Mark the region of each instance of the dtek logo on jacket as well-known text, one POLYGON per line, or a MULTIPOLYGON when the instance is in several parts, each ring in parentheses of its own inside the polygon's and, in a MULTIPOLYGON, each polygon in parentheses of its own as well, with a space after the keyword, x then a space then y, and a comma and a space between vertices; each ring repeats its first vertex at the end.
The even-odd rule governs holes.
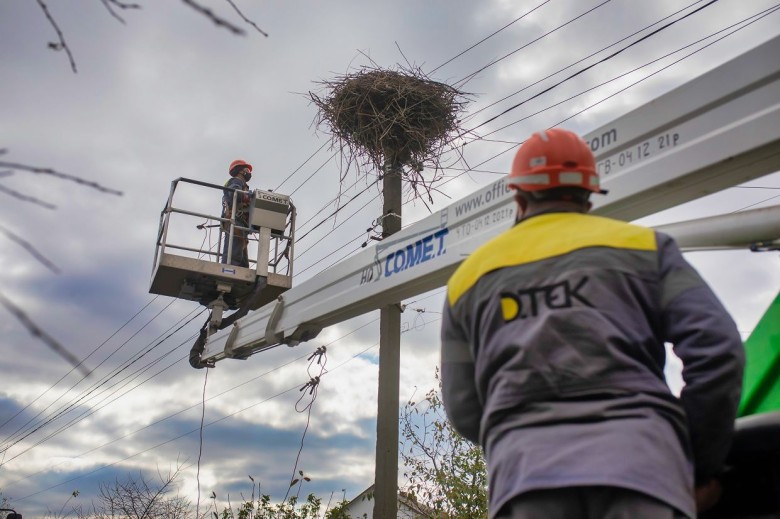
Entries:
POLYGON ((500 301, 503 318, 505 322, 537 316, 541 308, 552 310, 571 308, 576 301, 591 308, 594 306, 579 292, 588 281, 587 275, 573 286, 568 280, 557 283, 524 289, 512 292, 500 292, 500 301))

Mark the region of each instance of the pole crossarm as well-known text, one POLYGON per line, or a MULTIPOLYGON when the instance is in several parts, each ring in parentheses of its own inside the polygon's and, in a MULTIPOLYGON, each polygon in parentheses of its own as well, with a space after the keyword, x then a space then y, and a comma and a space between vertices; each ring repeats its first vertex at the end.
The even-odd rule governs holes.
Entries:
MULTIPOLYGON (((598 169, 609 195, 595 199, 593 213, 623 220, 633 220, 780 170, 780 37, 776 37, 748 52, 583 136, 596 156, 598 169)), ((236 322, 233 329, 224 330, 209 337, 202 359, 217 361, 228 356, 245 357, 281 343, 292 345, 311 339, 325 327, 442 286, 466 256, 514 224, 515 206, 505 180, 500 179, 285 292, 280 298, 236 322)), ((698 241, 694 248, 743 245, 780 239, 780 211, 762 212, 769 224, 758 226, 743 215, 739 224, 728 218, 709 223, 716 226, 704 245, 698 241), (739 229, 719 234, 718 225, 727 225, 739 229)), ((683 231, 669 227, 670 234, 683 231)))

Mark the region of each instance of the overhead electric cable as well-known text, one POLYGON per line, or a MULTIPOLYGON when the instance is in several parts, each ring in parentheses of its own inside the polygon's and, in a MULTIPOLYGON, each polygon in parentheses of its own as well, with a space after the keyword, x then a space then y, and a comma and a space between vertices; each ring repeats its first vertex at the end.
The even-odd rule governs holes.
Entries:
POLYGON ((206 366, 202 396, 202 409, 200 425, 199 444, 196 479, 197 481, 197 498, 196 513, 195 518, 200 517, 199 511, 200 501, 200 471, 203 447, 203 429, 205 418, 206 390, 209 370, 210 368, 206 366))
MULTIPOLYGON (((297 455, 296 456, 292 472, 291 482, 283 499, 282 504, 286 502, 291 489, 294 484, 294 480, 299 461, 303 450, 305 440, 311 421, 311 414, 313 405, 317 398, 320 380, 327 372, 326 368, 327 360, 326 348, 323 346, 318 348, 308 357, 309 363, 306 370, 310 380, 298 391, 302 392, 301 396, 295 404, 295 411, 299 413, 306 412, 307 416, 297 455), (320 368, 320 372, 317 376, 312 376, 310 369, 313 365, 315 358, 320 368), (306 396, 307 391, 310 398, 309 402, 304 405, 303 409, 298 410, 298 405, 306 396)), ((300 471, 301 478, 305 478, 303 472, 300 471)), ((296 501, 298 497, 296 494, 296 501)))
MULTIPOLYGON (((550 128, 556 127, 615 96, 661 72, 690 57, 758 21, 780 10, 780 4, 775 4, 775 6, 764 10, 716 32, 698 41, 701 41, 738 25, 745 24, 673 62, 619 90, 580 110, 549 127, 550 128)), ((517 148, 512 146, 484 160, 470 169, 452 177, 441 183, 441 185, 448 183, 464 174, 489 162, 517 148)), ((521 140, 518 144, 522 144, 521 140)))
POLYGON ((514 110, 528 102, 539 97, 591 69, 617 56, 626 50, 659 33, 671 26, 697 13, 719 1, 720 0, 710 0, 709 2, 686 14, 645 35, 631 43, 596 62, 581 69, 575 73, 509 108, 469 130, 470 133, 481 127, 514 110))
POLYGON ((320 226, 324 224, 329 219, 337 214, 347 206, 351 202, 370 189, 373 185, 370 185, 355 195, 342 205, 340 206, 316 225, 310 229, 300 237, 295 239, 299 242, 320 226))
MULTIPOLYGON (((84 375, 73 385, 58 396, 55 400, 48 404, 45 408, 29 419, 26 423, 19 427, 4 440, 1 445, 5 445, 19 434, 30 429, 26 429, 28 425, 42 415, 62 398, 88 377, 84 375)), ((110 358, 123 347, 139 333, 158 317, 168 308, 172 305, 175 300, 171 300, 171 302, 162 309, 153 317, 148 321, 132 335, 115 349, 111 354, 90 370, 89 374, 93 373, 110 358)), ((4 452, 1 447, 0 452, 4 452)), ((101 347, 99 346, 95 351, 101 347)))
MULTIPOLYGON (((82 396, 77 400, 59 411, 53 416, 39 424, 31 430, 26 431, 21 437, 15 439, 11 445, 5 445, 0 452, 5 452, 17 444, 30 436, 69 411, 76 405, 81 402, 92 393, 127 369, 141 358, 160 345, 191 322, 205 311, 204 309, 171 333, 131 361, 128 365, 118 370, 96 387, 94 387, 88 392, 82 396)), ((2 463, 4 464, 18 456, 18 455, 2 463)))
POLYGON ((465 119, 469 119, 493 106, 502 102, 552 77, 592 57, 656 25, 692 7, 697 4, 704 2, 706 0, 696 0, 690 4, 628 35, 556 71, 546 76, 527 85, 520 89, 469 114, 465 119))
MULTIPOLYGON (((346 222, 355 216, 364 209, 370 204, 379 198, 382 194, 377 194, 375 197, 369 200, 362 206, 356 210, 350 215, 344 219, 341 223, 335 226, 328 232, 324 235, 319 238, 320 241, 324 239, 334 232, 346 222)), ((296 255, 296 260, 298 260, 307 252, 313 249, 315 244, 296 255)))
MULTIPOLYGON (((32 445, 2 463, 4 464, 18 458, 28 452, 48 441, 50 439, 59 435, 78 423, 93 415, 114 402, 177 364, 182 360, 188 357, 188 356, 176 359, 171 363, 145 379, 120 395, 114 398, 106 404, 100 407, 94 407, 83 412, 55 431, 38 440, 32 445)), ((175 351, 179 347, 185 344, 190 343, 196 338, 198 334, 194 334, 160 358, 154 361, 148 366, 152 366, 175 351)), ((99 406, 105 399, 98 404, 99 406)))
POLYGON ((352 184, 346 188, 340 190, 339 194, 327 202, 316 211, 314 213, 310 218, 298 226, 296 230, 299 231, 309 223, 315 219, 323 211, 330 205, 334 203, 338 203, 341 197, 347 195, 345 194, 361 180, 359 179, 352 184))
MULTIPOLYGON (((492 66, 533 44, 590 13, 610 2, 612 0, 604 0, 599 4, 564 23, 538 37, 524 45, 499 58, 493 60, 486 65, 468 75, 456 82, 454 86, 460 89, 478 74, 483 71, 492 66)), ((711 0, 715 2, 719 0, 711 0)))
POLYGON ((540 4, 516 18, 499 29, 475 43, 440 65, 429 72, 428 75, 433 74, 441 68, 462 56, 479 45, 498 34, 512 25, 529 15, 549 2, 551 0, 545 0, 540 4))
POLYGON ((287 196, 291 196, 307 183, 310 179, 325 167, 337 154, 339 152, 333 152, 335 153, 324 162, 308 177, 296 188, 287 196))
POLYGON ((760 205, 767 202, 777 198, 780 198, 780 195, 775 195, 773 196, 758 202, 754 203, 748 205, 738 209, 730 212, 730 214, 738 213, 755 206, 760 205))
POLYGON ((323 145, 314 152, 299 166, 280 183, 274 190, 274 191, 278 192, 279 188, 280 188, 293 176, 300 170, 315 156, 323 149, 327 146, 328 142, 324 142, 323 145))
MULTIPOLYGON (((336 252, 338 250, 342 250, 346 246, 357 240, 358 240, 362 237, 364 233, 361 234, 345 243, 341 245, 334 251, 325 255, 324 257, 301 270, 296 273, 296 276, 301 274, 317 265, 324 259, 336 252)), ((323 268, 321 272, 340 262, 341 261, 363 247, 361 246, 344 255, 327 266, 323 268)))
MULTIPOLYGON (((164 445, 200 430, 199 427, 190 431, 123 459, 101 467, 90 472, 76 477, 42 490, 15 500, 20 501, 58 487, 64 484, 77 480, 128 460, 134 457, 164 445)), ((109 442, 79 455, 75 457, 83 456, 153 426, 184 412, 200 406, 200 402, 191 406, 109 442)), ((205 401, 210 401, 282 368, 308 357, 309 353, 268 371, 209 398, 205 401)), ((290 392, 301 384, 298 384, 282 392, 204 425, 204 428, 213 425, 279 396, 290 392)), ((327 347, 378 321, 378 317, 326 344, 327 347)), ((14 481, 10 485, 18 483, 46 471, 41 470, 14 481)), ((378 345, 378 343, 363 350, 352 357, 353 360, 378 345)))
MULTIPOLYGON (((89 354, 79 361, 78 366, 80 366, 110 340, 126 326, 136 318, 142 312, 160 296, 155 296, 138 310, 138 311, 92 351, 89 354)), ((18 411, 12 416, 4 421, 0 426, 0 430, 20 414, 27 410, 30 406, 36 402, 60 383, 78 367, 74 366, 64 375, 39 395, 18 411)))

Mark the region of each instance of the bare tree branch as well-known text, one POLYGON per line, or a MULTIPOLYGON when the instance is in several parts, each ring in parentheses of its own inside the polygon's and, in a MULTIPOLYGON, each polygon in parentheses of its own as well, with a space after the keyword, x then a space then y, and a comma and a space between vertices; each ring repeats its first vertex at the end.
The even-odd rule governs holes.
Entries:
POLYGON ((38 199, 24 194, 11 189, 7 188, 0 184, 0 191, 13 197, 21 201, 26 202, 33 203, 48 209, 56 209, 56 206, 47 202, 38 199))
MULTIPOLYGON (((64 50, 68 57, 73 73, 78 73, 74 57, 65 39, 63 34, 44 0, 36 0, 50 24, 55 29, 59 42, 49 42, 47 47, 56 51, 64 50)), ((180 0, 185 4, 211 20, 217 27, 222 27, 237 35, 244 35, 246 31, 214 13, 211 9, 201 5, 193 0, 180 0)), ((120 0, 100 0, 104 6, 112 16, 122 24, 126 23, 116 10, 116 8, 123 10, 132 9, 141 9, 141 5, 120 0)), ((259 28, 252 20, 248 19, 232 0, 226 0, 244 21, 264 36, 268 38, 268 33, 259 28)))
POLYGON ((252 26, 260 33, 267 38, 269 34, 262 30, 252 21, 245 16, 242 12, 235 4, 232 0, 226 0, 234 9, 244 21, 252 26))
POLYGON ((192 0, 181 0, 184 4, 194 9, 208 18, 218 26, 223 27, 237 35, 244 35, 246 31, 219 17, 211 10, 198 4, 192 0))
MULTIPOLYGON (((58 172, 50 168, 42 168, 24 165, 24 164, 13 163, 0 161, 0 167, 5 168, 9 168, 13 170, 27 171, 37 174, 44 174, 71 181, 97 190, 102 192, 119 196, 124 194, 120 191, 105 187, 95 182, 86 180, 76 176, 58 172)), ((0 155, 4 154, 7 150, 0 150, 0 155)))
POLYGON ((87 369, 72 353, 70 353, 66 348, 36 325, 24 312, 9 300, 0 291, 0 303, 25 326, 32 335, 39 339, 79 370, 86 376, 90 373, 87 369))
POLYGON ((0 227, 0 232, 4 233, 7 237, 18 244, 30 253, 37 260, 55 273, 59 274, 60 272, 59 268, 50 261, 42 254, 34 248, 34 246, 22 238, 1 226, 0 227))
POLYGON ((131 4, 122 2, 118 0, 101 0, 103 4, 112 16, 116 19, 123 24, 125 24, 125 20, 118 15, 112 6, 117 7, 124 10, 127 9, 139 9, 142 7, 138 4, 131 4))
POLYGON ((65 50, 70 62, 71 67, 73 72, 77 74, 77 70, 74 58, 67 44, 64 39, 64 36, 57 24, 49 12, 47 5, 41 0, 37 0, 37 2, 43 11, 46 17, 58 35, 59 43, 49 42, 48 47, 56 51, 65 50))

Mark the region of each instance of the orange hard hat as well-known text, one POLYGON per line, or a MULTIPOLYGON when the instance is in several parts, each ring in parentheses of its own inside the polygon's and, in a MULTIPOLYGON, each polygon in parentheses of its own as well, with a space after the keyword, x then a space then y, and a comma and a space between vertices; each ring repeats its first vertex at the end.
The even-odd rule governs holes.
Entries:
POLYGON ((554 128, 535 133, 522 144, 515 155, 508 178, 508 187, 531 192, 563 187, 575 187, 598 193, 602 192, 593 154, 589 146, 583 139, 573 132, 558 128, 554 128))
POLYGON ((234 176, 233 172, 235 167, 240 166, 244 166, 248 168, 251 173, 252 171, 252 165, 243 160, 239 159, 232 161, 229 167, 229 173, 234 176))

